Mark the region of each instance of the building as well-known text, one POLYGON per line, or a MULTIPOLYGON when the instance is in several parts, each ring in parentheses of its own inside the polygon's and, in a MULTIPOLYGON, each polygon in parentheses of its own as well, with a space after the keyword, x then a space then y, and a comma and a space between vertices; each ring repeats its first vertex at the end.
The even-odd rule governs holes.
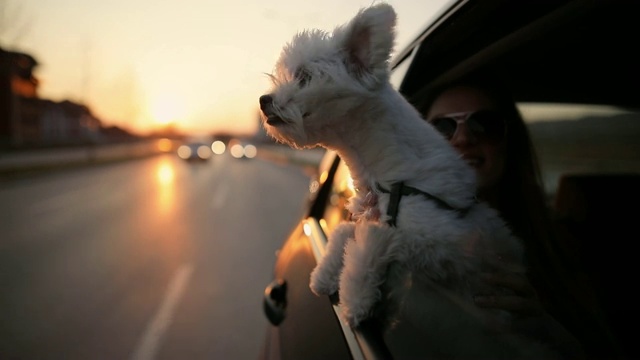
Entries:
POLYGON ((67 100, 56 102, 38 97, 38 81, 34 74, 34 70, 38 63, 32 56, 20 52, 6 51, 0 47, 0 148, 13 148, 91 143, 100 142, 103 138, 101 121, 95 117, 87 107, 67 100))

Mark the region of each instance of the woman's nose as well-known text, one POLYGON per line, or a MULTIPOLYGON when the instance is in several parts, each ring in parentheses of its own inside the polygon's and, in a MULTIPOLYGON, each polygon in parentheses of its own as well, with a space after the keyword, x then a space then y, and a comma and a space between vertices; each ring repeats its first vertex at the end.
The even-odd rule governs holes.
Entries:
POLYGON ((465 122, 461 122, 457 124, 457 127, 450 141, 452 145, 456 146, 460 146, 474 144, 477 142, 477 138, 470 130, 467 126, 465 122))

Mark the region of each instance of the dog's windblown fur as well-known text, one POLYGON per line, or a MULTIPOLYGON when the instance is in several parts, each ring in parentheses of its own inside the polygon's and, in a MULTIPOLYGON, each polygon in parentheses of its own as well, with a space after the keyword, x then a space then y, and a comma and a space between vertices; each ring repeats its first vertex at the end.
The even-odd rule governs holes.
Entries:
POLYGON ((338 27, 331 33, 318 30, 301 31, 284 48, 271 77, 274 85, 272 92, 260 98, 264 127, 272 137, 295 148, 323 147, 335 150, 346 163, 353 179, 356 191, 348 206, 353 221, 341 223, 330 236, 326 254, 311 275, 310 287, 314 293, 329 295, 338 291, 344 318, 355 327, 371 315, 375 306, 383 297, 382 285, 391 289, 400 278, 389 275, 391 266, 410 272, 419 271, 433 282, 456 294, 464 302, 470 303, 481 286, 477 275, 486 268, 488 259, 508 259, 510 263, 521 263, 523 249, 495 210, 475 200, 475 172, 449 144, 389 82, 389 60, 394 44, 396 15, 391 6, 383 3, 361 10, 348 24, 338 27), (397 213, 388 210, 397 205, 397 213))

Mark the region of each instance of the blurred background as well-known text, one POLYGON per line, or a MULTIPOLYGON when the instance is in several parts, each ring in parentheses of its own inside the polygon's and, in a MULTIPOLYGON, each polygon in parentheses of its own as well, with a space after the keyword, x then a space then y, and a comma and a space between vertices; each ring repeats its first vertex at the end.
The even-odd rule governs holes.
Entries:
MULTIPOLYGON (((372 1, 344 1, 334 0, 313 4, 291 0, 274 2, 248 1, 222 3, 204 0, 170 1, 140 0, 87 1, 75 0, 0 0, 0 47, 5 61, 13 64, 11 77, 13 92, 24 98, 41 100, 24 105, 30 108, 51 107, 63 113, 82 113, 87 116, 80 129, 95 140, 124 132, 143 136, 160 133, 226 133, 252 135, 258 130, 257 100, 271 85, 265 73, 270 73, 283 45, 299 30, 312 27, 330 30, 348 20, 362 7, 370 5, 372 1)), ((425 1, 422 5, 408 0, 390 1, 398 13, 398 45, 406 44, 445 1, 425 1)), ((1 135, 4 143, 11 137, 10 143, 31 142, 38 132, 43 140, 53 141, 54 130, 33 129, 15 118, 10 127, 3 123, 1 135)), ((4 65, 3 81, 6 85, 7 69, 4 65)), ((52 128, 56 126, 42 123, 43 127, 52 128)))

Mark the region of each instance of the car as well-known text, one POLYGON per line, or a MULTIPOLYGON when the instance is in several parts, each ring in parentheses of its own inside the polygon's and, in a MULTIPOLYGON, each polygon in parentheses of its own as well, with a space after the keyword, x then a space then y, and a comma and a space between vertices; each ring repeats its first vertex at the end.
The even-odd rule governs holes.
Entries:
MULTIPOLYGON (((391 64, 393 85, 412 103, 418 106, 425 93, 442 83, 452 81, 478 69, 489 68, 499 71, 511 90, 531 134, 539 159, 553 221, 565 246, 569 247, 595 289, 597 298, 621 353, 595 341, 584 346, 589 358, 605 353, 610 358, 637 358, 640 353, 635 345, 636 303, 630 292, 635 280, 635 241, 638 237, 636 204, 640 201, 640 57, 636 50, 637 38, 640 33, 640 1, 565 0, 551 1, 458 0, 449 2, 437 16, 429 17, 419 35, 394 54, 391 64)), ((310 273, 326 251, 328 234, 341 222, 350 219, 345 206, 354 191, 348 168, 335 152, 327 150, 310 185, 305 212, 279 249, 273 270, 273 280, 264 290, 263 310, 269 322, 261 355, 262 359, 355 359, 422 358, 428 343, 421 332, 384 331, 370 323, 352 329, 340 316, 340 305, 335 296, 315 296, 309 289, 310 273)), ((580 330, 580 324, 569 324, 568 328, 580 330)))
POLYGON ((211 158, 213 154, 211 144, 207 142, 199 140, 195 140, 191 141, 188 141, 178 147, 177 151, 177 155, 182 159, 189 162, 203 162, 207 161, 211 158))

